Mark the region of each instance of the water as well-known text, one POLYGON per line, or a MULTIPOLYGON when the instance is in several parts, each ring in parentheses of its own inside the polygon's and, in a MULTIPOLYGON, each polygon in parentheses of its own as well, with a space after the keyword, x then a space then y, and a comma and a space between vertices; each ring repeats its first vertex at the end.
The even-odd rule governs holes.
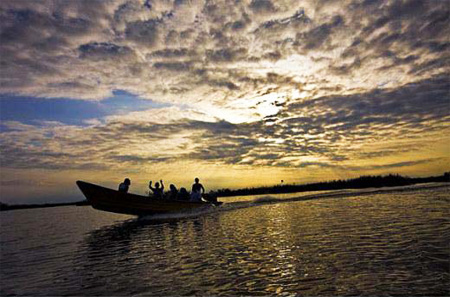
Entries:
POLYGON ((254 197, 253 203, 247 198, 222 199, 227 203, 222 208, 206 213, 174 218, 148 217, 143 219, 97 211, 89 207, 64 207, 10 211, 1 213, 0 295, 84 295, 105 295, 109 296, 132 295, 166 296, 171 295, 277 295, 281 296, 356 295, 449 295, 450 268, 450 186, 424 186, 383 190, 345 191, 331 191, 314 194, 318 199, 311 199, 311 193, 297 194, 298 200, 292 196, 254 197))

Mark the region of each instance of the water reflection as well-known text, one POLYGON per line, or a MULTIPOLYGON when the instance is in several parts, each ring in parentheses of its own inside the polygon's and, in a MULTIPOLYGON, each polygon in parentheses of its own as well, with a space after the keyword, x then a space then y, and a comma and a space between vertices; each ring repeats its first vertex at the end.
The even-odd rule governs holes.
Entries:
MULTIPOLYGON (((192 219, 184 219, 173 222, 159 222, 134 220, 90 232, 81 248, 77 266, 81 267, 80 276, 84 285, 83 291, 102 295, 98 281, 109 279, 109 294, 120 294, 125 286, 131 294, 145 292, 158 295, 220 294, 231 291, 235 295, 268 295, 301 292, 306 295, 326 295, 359 294, 366 292, 376 293, 379 285, 396 281, 398 286, 408 283, 421 273, 414 264, 421 263, 420 252, 424 252, 424 247, 417 247, 411 239, 417 236, 414 232, 428 221, 420 222, 421 207, 417 206, 411 209, 411 204, 399 203, 397 196, 363 202, 359 199, 347 200, 317 201, 293 204, 274 204, 215 213, 192 219)), ((439 227, 448 232, 449 227, 444 225, 439 227)), ((425 232, 433 232, 426 227, 425 232)), ((440 246, 442 241, 434 242, 440 246)))
POLYGON ((108 280, 109 294, 119 294, 124 287, 133 288, 133 292, 151 292, 155 294, 166 294, 176 292, 180 294, 218 294, 235 287, 237 295, 244 292, 255 294, 264 294, 281 293, 292 288, 294 279, 298 276, 296 247, 290 234, 289 218, 284 209, 260 209, 250 220, 248 210, 206 216, 201 218, 168 222, 132 220, 91 231, 80 246, 79 255, 75 260, 74 266, 79 267, 77 274, 82 286, 80 292, 102 295, 101 282, 108 280))
MULTIPOLYGON (((97 229, 73 234, 72 242, 62 246, 61 239, 68 240, 67 232, 59 234, 60 238, 47 245, 52 258, 44 262, 29 261, 27 267, 40 267, 43 272, 31 282, 29 276, 21 281, 21 287, 31 296, 38 286, 47 295, 266 295, 379 295, 387 289, 390 294, 412 295, 448 295, 449 265, 448 244, 450 237, 448 190, 424 190, 413 195, 404 192, 370 196, 285 203, 273 203, 221 211, 190 218, 181 218, 175 221, 128 220, 114 223, 118 216, 103 220, 97 229)), ((80 213, 74 213, 70 222, 67 212, 64 217, 67 225, 73 227, 79 218, 80 213)), ((14 259, 14 248, 8 247, 8 258, 14 259)), ((91 221, 99 218, 98 213, 92 210, 91 221)))
POLYGON ((202 281, 200 276, 196 277, 193 271, 203 265, 198 256, 200 250, 207 248, 202 243, 204 239, 204 225, 218 225, 214 218, 203 219, 174 221, 170 222, 162 221, 131 220, 111 226, 92 231, 80 246, 79 256, 75 260, 74 266, 80 267, 78 274, 83 285, 82 292, 89 290, 90 294, 103 294, 98 282, 107 279, 114 282, 109 285, 109 293, 119 294, 124 286, 130 288, 137 293, 147 291, 163 293, 165 289, 173 287, 171 283, 177 278, 189 276, 191 284, 202 281), (171 275, 170 279, 166 275, 171 275))

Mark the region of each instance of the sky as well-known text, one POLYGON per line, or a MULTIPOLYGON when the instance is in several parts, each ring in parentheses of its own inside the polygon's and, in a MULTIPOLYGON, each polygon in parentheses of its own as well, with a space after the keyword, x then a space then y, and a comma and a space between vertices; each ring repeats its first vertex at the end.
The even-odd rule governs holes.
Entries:
POLYGON ((166 184, 189 187, 198 176, 207 190, 275 185, 281 182, 298 184, 367 175, 392 173, 413 176, 441 175, 450 168, 450 29, 448 0, 338 0, 235 0, 231 1, 145 0, 60 1, 2 0, 0 6, 0 201, 13 204, 74 201, 83 197, 74 184, 77 179, 115 188, 126 176, 132 180, 131 192, 145 194, 149 180, 164 180, 166 184))

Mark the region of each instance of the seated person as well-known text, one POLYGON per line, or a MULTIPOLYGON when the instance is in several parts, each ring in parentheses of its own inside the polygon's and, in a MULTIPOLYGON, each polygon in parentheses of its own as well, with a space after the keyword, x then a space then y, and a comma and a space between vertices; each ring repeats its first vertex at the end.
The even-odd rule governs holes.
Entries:
POLYGON ((178 200, 183 200, 188 201, 190 198, 190 196, 186 189, 187 188, 181 187, 177 197, 178 200))
POLYGON ((199 179, 197 178, 195 178, 195 182, 192 186, 191 197, 191 199, 189 200, 197 202, 201 201, 202 195, 205 191, 205 190, 202 184, 199 183, 199 179))
POLYGON ((127 193, 129 189, 129 187, 131 183, 130 179, 129 178, 125 178, 124 182, 120 183, 118 190, 120 192, 122 192, 127 193))
POLYGON ((169 189, 170 187, 170 191, 169 194, 168 199, 172 200, 176 200, 178 195, 178 191, 176 187, 174 186, 176 185, 170 184, 169 189))
POLYGON ((163 193, 164 187, 164 185, 162 180, 160 180, 161 184, 161 188, 160 185, 157 181, 155 184, 155 186, 153 189, 152 185, 152 181, 149 182, 149 189, 152 190, 153 194, 153 197, 158 199, 162 199, 163 197, 164 191, 163 193))

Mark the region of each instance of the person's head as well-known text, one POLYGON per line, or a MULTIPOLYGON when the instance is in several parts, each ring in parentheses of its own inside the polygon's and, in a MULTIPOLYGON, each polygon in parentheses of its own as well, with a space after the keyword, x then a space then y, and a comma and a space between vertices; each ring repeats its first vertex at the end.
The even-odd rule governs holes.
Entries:
POLYGON ((169 184, 171 185, 169 186, 171 191, 176 191, 176 188, 173 184, 169 184))
POLYGON ((195 178, 195 183, 199 183, 199 178, 195 178))
POLYGON ((159 182, 156 182, 155 184, 155 188, 159 188, 160 186, 159 182))
POLYGON ((129 178, 125 178, 124 183, 124 184, 129 185, 131 184, 131 182, 129 178))
POLYGON ((186 188, 182 187, 181 189, 180 187, 180 193, 182 194, 187 193, 187 192, 186 188))

